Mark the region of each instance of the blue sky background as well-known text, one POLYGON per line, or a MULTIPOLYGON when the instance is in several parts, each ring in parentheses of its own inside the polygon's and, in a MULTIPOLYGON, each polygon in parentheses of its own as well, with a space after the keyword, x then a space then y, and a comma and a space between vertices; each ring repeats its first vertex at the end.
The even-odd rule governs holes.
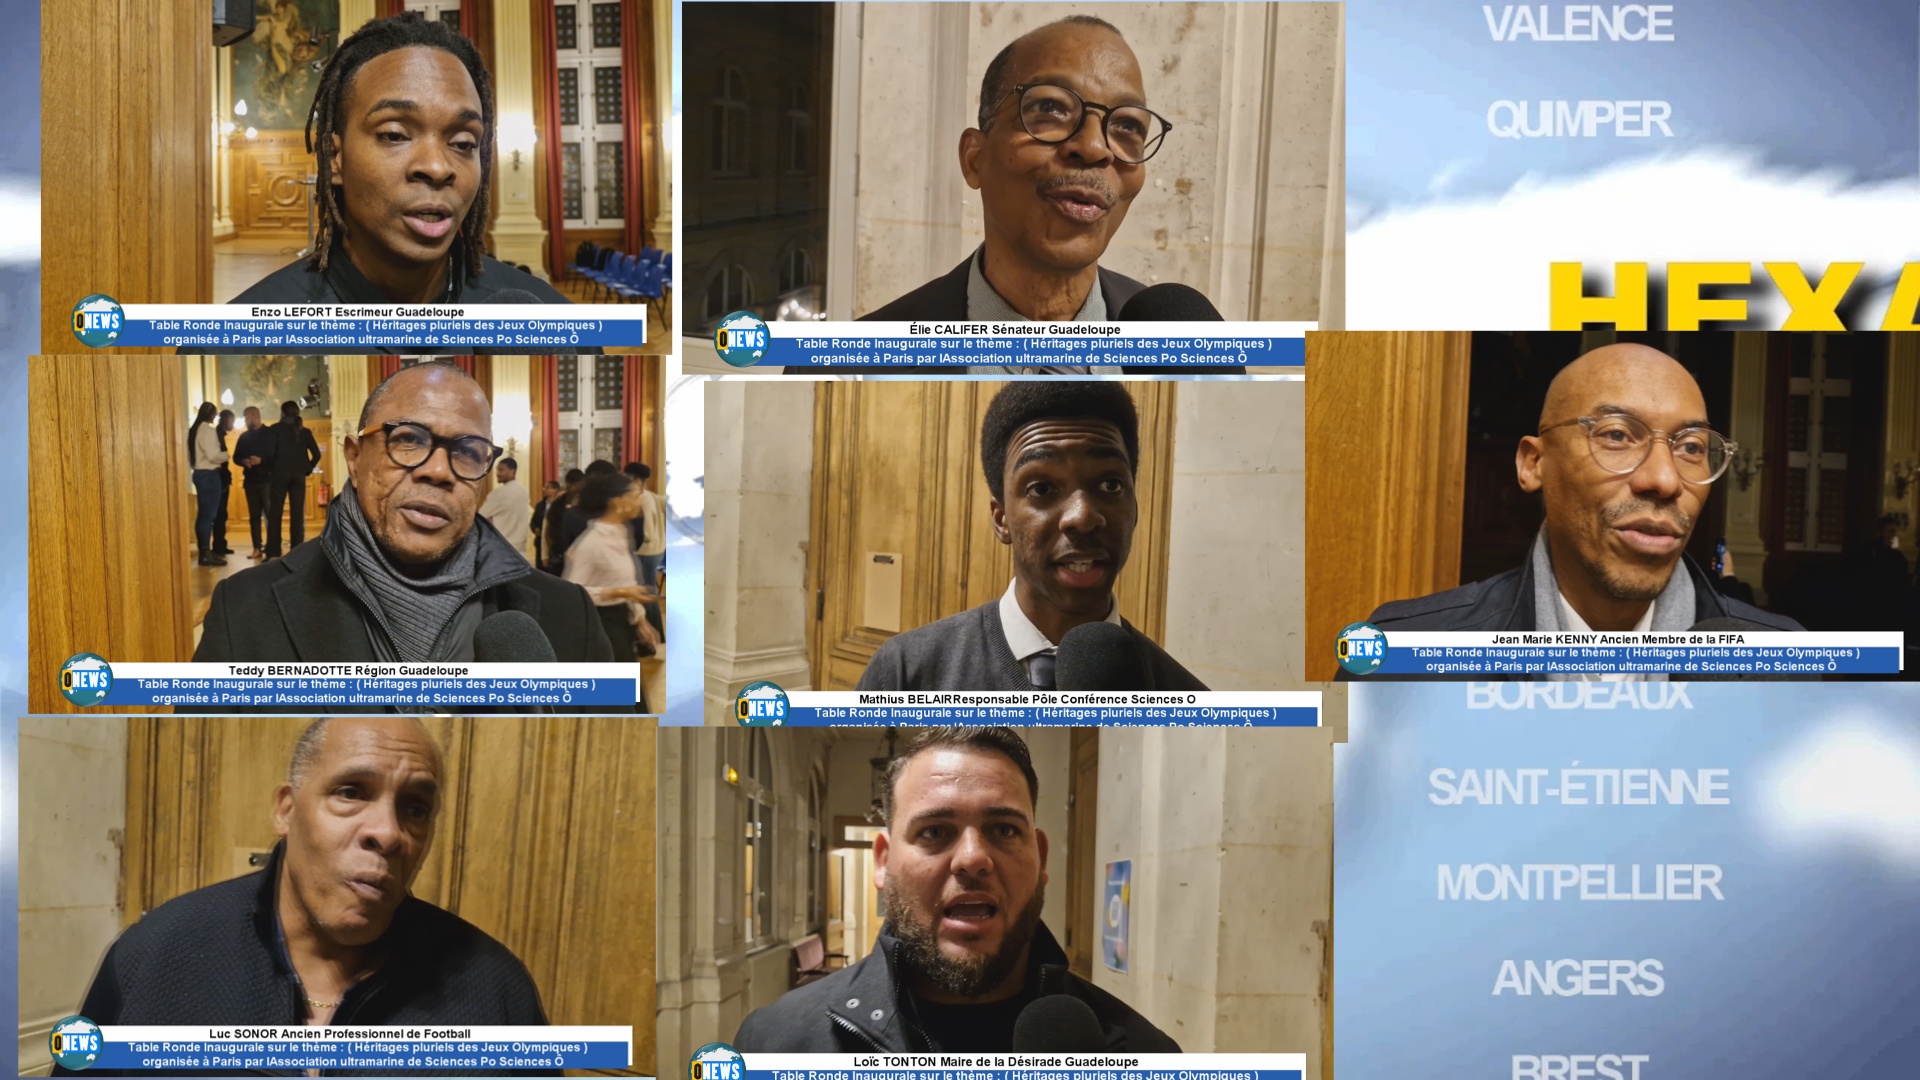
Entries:
POLYGON ((1909 0, 1834 0, 1814 4, 1781 0, 1674 0, 1673 43, 1493 41, 1480 3, 1461 0, 1352 0, 1348 5, 1348 140, 1349 228, 1377 208, 1424 202, 1436 195, 1461 196, 1503 192, 1524 176, 1564 178, 1653 153, 1735 147, 1759 152, 1763 163, 1800 170, 1838 168, 1863 181, 1913 175, 1920 166, 1920 7, 1909 0), (1674 138, 1500 139, 1487 133, 1486 110, 1494 100, 1665 100, 1672 104, 1674 138))
POLYGON ((1508 1075, 1513 1054, 1644 1053, 1653 1057, 1642 1079, 1819 1077, 1908 1080, 1920 1072, 1920 977, 1910 960, 1920 953, 1920 687, 1902 684, 1772 684, 1692 683, 1689 711, 1470 711, 1465 683, 1357 685, 1352 695, 1350 743, 1335 747, 1335 1020, 1338 1076, 1508 1075), (1729 768, 1731 806, 1434 806, 1431 770, 1542 767, 1556 785, 1561 767, 1729 768), (1439 901, 1436 868, 1441 864, 1716 863, 1724 868, 1724 902, 1439 901), (1662 960, 1667 988, 1658 997, 1493 996, 1502 960, 1662 960))

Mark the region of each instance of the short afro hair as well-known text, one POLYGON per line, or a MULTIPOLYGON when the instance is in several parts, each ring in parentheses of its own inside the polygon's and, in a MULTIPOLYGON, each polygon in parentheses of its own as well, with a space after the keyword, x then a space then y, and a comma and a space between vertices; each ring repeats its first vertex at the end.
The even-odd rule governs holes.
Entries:
POLYGON ((991 120, 991 112, 1011 90, 1013 83, 1008 71, 1014 49, 1021 41, 1039 31, 1062 25, 1084 25, 1102 28, 1125 40, 1123 34, 1112 24, 1096 16, 1084 14, 1074 14, 1036 28, 1007 44, 990 62, 984 74, 978 108, 978 128, 985 132, 991 120))
POLYGON ((1004 502, 1004 474, 1009 443, 1016 431, 1037 420, 1053 418, 1092 418, 1111 422, 1120 430, 1130 469, 1137 475, 1139 464, 1138 418, 1133 399, 1121 383, 1105 381, 1058 381, 1036 379, 1009 383, 993 397, 983 421, 980 439, 981 462, 989 490, 995 500, 1004 502))

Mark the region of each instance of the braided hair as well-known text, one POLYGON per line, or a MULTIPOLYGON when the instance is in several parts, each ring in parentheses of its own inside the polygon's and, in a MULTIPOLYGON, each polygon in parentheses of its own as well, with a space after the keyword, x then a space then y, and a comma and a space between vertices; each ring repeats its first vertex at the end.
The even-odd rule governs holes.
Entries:
POLYGON ((480 183, 458 233, 465 242, 465 273, 469 278, 481 274, 483 253, 481 240, 487 215, 496 130, 496 111, 490 76, 477 49, 468 38, 416 11, 405 11, 396 16, 369 21, 342 43, 326 64, 306 128, 306 147, 317 158, 318 234, 307 264, 317 270, 325 271, 333 244, 348 231, 341 199, 332 182, 333 170, 332 140, 339 132, 338 120, 354 75, 369 60, 400 48, 422 46, 440 49, 453 55, 466 68, 481 100, 483 132, 479 148, 481 166, 480 183))

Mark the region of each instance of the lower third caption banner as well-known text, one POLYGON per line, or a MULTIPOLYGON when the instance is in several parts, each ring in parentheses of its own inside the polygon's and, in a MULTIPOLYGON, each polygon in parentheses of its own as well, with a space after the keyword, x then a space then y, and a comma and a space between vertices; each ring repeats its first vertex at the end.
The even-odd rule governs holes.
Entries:
POLYGON ((632 1028, 619 1026, 523 1027, 263 1027, 107 1026, 98 1028, 97 1057, 82 1067, 93 1069, 163 1069, 205 1073, 220 1070, 380 1070, 618 1069, 632 1067, 632 1028))
POLYGON ((1307 1065, 1304 1053, 1272 1054, 1041 1053, 1017 1051, 1004 1054, 743 1054, 744 1074, 734 1078, 723 1077, 720 1070, 708 1070, 701 1080, 1041 1080, 1214 1080, 1302 1080, 1307 1065))
POLYGON ((868 726, 968 724, 1022 726, 1063 725, 1067 726, 1246 727, 1316 727, 1321 725, 1321 692, 1317 691, 798 691, 788 694, 768 682, 749 684, 736 698, 736 719, 744 726, 868 726))
POLYGON ((632 708, 637 702, 638 666, 619 663, 552 664, 502 663, 393 663, 263 664, 195 663, 115 663, 85 672, 74 671, 71 690, 64 673, 62 687, 69 700, 81 705, 264 708, 406 707, 415 708, 632 708))

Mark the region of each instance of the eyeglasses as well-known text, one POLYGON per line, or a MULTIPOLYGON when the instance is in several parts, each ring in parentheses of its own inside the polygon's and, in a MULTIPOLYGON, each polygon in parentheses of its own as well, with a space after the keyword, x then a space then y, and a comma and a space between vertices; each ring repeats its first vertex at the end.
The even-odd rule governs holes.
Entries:
POLYGON ((495 461, 505 452, 483 436, 471 435, 450 438, 436 435, 423 425, 412 421, 400 420, 370 426, 358 433, 361 439, 382 431, 387 455, 394 464, 410 470, 425 464, 436 449, 445 448, 452 473, 461 480, 476 481, 485 477, 495 461))
POLYGON ((1140 164, 1153 157, 1172 127, 1163 117, 1141 106, 1111 106, 1086 101, 1073 91, 1060 85, 1044 84, 1015 85, 982 115, 983 130, 1008 96, 1019 95, 1018 116, 1026 132, 1041 143, 1058 144, 1074 138, 1084 125, 1087 109, 1102 110, 1101 131, 1104 142, 1118 160, 1130 164, 1140 164))
POLYGON ((1696 485, 1709 484, 1724 474, 1738 445, 1709 428, 1693 427, 1670 433, 1651 428, 1635 416, 1621 415, 1579 417, 1539 428, 1540 434, 1562 427, 1578 424, 1587 429, 1588 444, 1594 460, 1603 470, 1618 475, 1631 474, 1650 457, 1655 441, 1667 443, 1678 473, 1685 482, 1696 485))

